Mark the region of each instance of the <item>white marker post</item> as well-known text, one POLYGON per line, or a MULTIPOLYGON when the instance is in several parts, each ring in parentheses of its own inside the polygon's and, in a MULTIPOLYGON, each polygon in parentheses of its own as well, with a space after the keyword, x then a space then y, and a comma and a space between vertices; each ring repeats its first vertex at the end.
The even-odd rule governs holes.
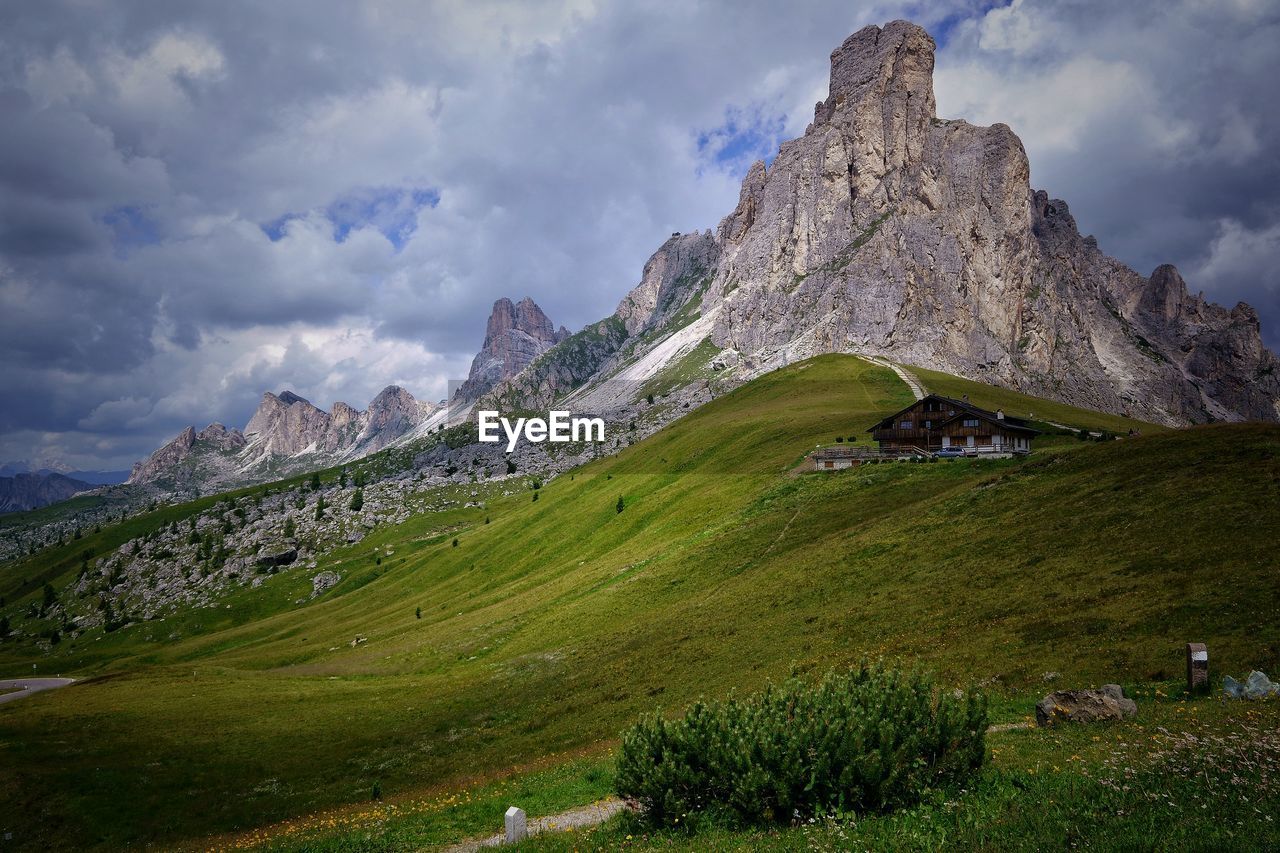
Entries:
POLYGON ((509 844, 517 843, 528 838, 526 813, 520 808, 513 806, 505 812, 505 841, 509 844))

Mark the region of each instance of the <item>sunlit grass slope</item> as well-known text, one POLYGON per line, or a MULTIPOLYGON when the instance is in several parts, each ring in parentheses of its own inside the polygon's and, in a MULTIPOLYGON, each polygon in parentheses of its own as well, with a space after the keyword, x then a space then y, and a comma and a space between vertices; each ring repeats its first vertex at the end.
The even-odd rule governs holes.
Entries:
MULTIPOLYGON (((303 607, 280 597, 275 611, 223 630, 169 640, 167 624, 141 626, 117 647, 113 676, 0 709, 0 756, 16 770, 0 779, 0 815, 27 840, 68 846, 180 839, 272 821, 337 803, 367 800, 376 781, 386 796, 477 776, 609 740, 638 713, 657 707, 678 708, 697 696, 754 688, 791 670, 817 671, 875 654, 917 660, 953 681, 980 681, 1008 694, 1037 690, 1050 669, 1069 683, 1163 679, 1177 672, 1185 640, 1209 642, 1216 666, 1233 672, 1278 663, 1280 590, 1272 550, 1280 525, 1280 428, 1220 426, 1070 448, 1026 460, 876 465, 834 474, 789 474, 807 449, 864 428, 911 399, 894 374, 851 357, 829 356, 786 367, 707 405, 650 439, 550 483, 446 520, 428 514, 375 534, 324 566, 356 580, 303 607)), ((93 636, 40 665, 72 671, 93 636)), ((1067 409, 1054 420, 1090 417, 1067 409)))

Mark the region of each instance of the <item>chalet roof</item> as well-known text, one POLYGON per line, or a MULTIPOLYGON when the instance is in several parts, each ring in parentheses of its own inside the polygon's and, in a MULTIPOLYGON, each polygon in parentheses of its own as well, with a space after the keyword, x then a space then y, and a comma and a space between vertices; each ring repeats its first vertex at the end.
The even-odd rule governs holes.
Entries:
POLYGON ((892 428, 893 422, 903 414, 926 402, 933 401, 944 403, 954 408, 957 414, 942 421, 937 425, 940 427, 962 416, 975 417, 1009 431, 1037 435, 1040 431, 1028 426, 1025 419, 1008 416, 1000 417, 997 413, 984 409, 966 401, 935 394, 929 394, 888 416, 869 428, 867 433, 883 428, 892 428))

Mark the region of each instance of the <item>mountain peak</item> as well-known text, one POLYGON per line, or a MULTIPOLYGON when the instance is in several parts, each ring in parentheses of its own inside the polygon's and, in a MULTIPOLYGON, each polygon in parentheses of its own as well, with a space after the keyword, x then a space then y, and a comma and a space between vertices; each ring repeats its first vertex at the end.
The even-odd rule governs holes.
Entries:
POLYGON ((557 331, 552 322, 531 297, 526 297, 514 304, 506 297, 496 300, 487 323, 483 346, 473 361, 468 378, 456 393, 457 399, 467 402, 474 401, 500 382, 516 375, 541 354, 569 336, 568 331, 562 327, 557 331))
POLYGON ((905 108, 909 102, 911 118, 928 120, 934 117, 935 109, 932 81, 936 45, 932 37, 922 28, 908 21, 896 20, 882 27, 868 26, 848 37, 830 56, 831 67, 828 98, 815 107, 815 126, 831 121, 839 113, 857 114, 865 109, 886 114, 889 108, 905 108))
POLYGON ((311 406, 310 401, 288 390, 284 390, 276 397, 286 405, 291 405, 295 403, 301 402, 311 406))

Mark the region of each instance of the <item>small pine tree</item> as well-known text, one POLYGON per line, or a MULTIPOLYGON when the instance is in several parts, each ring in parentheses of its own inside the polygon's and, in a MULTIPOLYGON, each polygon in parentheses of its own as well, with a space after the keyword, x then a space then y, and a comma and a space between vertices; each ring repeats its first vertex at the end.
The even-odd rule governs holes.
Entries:
POLYGON ((320 477, 318 472, 314 472, 311 477, 310 482, 310 489, 313 491, 318 491, 321 487, 320 477))
POLYGON ((422 612, 421 607, 417 607, 415 611, 415 618, 420 620, 422 617, 422 612))
POLYGON ((339 482, 339 487, 345 489, 347 486, 348 481, 346 469, 341 469, 340 473, 339 482))
POLYGON ((323 519, 325 508, 325 504, 323 496, 322 494, 317 501, 315 515, 316 522, 323 519))
POLYGON ((491 520, 489 516, 486 516, 485 521, 486 525, 490 524, 491 520))
POLYGON ((287 538, 293 538, 296 533, 296 528, 294 520, 292 516, 288 516, 286 520, 284 528, 284 536, 287 538))
POLYGON ((5 616, 0 616, 0 639, 8 637, 11 631, 10 619, 7 615, 5 616))
POLYGON ((619 496, 615 506, 616 512, 619 514, 623 512, 625 505, 623 497, 619 496))
POLYGON ((357 488, 353 495, 350 504, 351 511, 358 512, 362 510, 364 500, 362 489, 357 488))
POLYGON ((650 406, 654 404, 654 395, 651 393, 647 395, 647 402, 650 406))
POLYGON ((517 469, 515 462, 509 458, 506 461, 506 466, 507 474, 511 475, 515 473, 517 469))
POLYGON ((452 541, 452 547, 458 547, 459 543, 459 540, 455 537, 452 541))
POLYGON ((539 492, 535 491, 532 496, 532 502, 537 502, 539 498, 539 492))
POLYGON ((380 801, 382 798, 382 794, 381 790, 380 783, 375 781, 372 790, 372 799, 375 801, 380 801))
POLYGON ((381 556, 377 556, 375 559, 375 565, 379 565, 380 566, 382 562, 382 560, 381 556))
POLYGON ((46 612, 57 603, 58 599, 56 592, 50 583, 45 583, 43 589, 43 603, 41 609, 42 614, 46 612))

